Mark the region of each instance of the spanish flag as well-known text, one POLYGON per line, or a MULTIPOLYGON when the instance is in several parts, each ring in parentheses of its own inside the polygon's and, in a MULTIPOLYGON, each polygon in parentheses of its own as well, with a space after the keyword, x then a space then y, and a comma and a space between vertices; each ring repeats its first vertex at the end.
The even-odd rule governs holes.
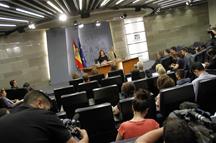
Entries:
POLYGON ((72 45, 74 52, 75 64, 78 70, 82 70, 84 68, 83 65, 79 50, 79 49, 76 44, 74 40, 72 45))

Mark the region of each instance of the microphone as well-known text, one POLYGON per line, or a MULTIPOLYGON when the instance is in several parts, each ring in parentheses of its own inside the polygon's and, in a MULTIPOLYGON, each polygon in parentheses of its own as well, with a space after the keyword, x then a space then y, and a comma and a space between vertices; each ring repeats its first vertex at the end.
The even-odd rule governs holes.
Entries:
POLYGON ((117 57, 114 51, 113 52, 115 60, 117 57))

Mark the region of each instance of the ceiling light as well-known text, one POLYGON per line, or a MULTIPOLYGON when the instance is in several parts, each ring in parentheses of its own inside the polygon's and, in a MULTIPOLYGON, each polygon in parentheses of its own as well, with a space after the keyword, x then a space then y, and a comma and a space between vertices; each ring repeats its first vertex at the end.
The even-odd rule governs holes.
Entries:
POLYGON ((104 0, 101 4, 100 6, 102 7, 106 5, 110 0, 104 0))
POLYGON ((117 5, 124 1, 125 0, 120 0, 116 2, 116 6, 117 5))
POLYGON ((5 8, 9 8, 11 7, 5 4, 0 3, 0 6, 5 8))
POLYGON ((84 26, 84 24, 79 24, 78 27, 80 29, 82 29, 84 26))
POLYGON ((79 0, 80 11, 81 9, 82 11, 82 0, 79 0))
POLYGON ((28 11, 18 8, 16 8, 16 11, 22 12, 28 14, 33 15, 39 17, 44 18, 44 16, 39 14, 38 14, 28 11))
POLYGON ((35 29, 36 27, 34 23, 28 25, 29 29, 35 29))
POLYGON ((97 27, 101 26, 101 23, 98 21, 96 21, 96 25, 97 27))
POLYGON ((16 25, 14 24, 0 24, 0 27, 16 27, 16 25))
POLYGON ((62 13, 64 12, 50 1, 47 1, 47 5, 48 4, 56 10, 61 13, 62 13))
POLYGON ((0 20, 13 21, 19 22, 23 22, 28 23, 30 21, 24 20, 23 20, 11 18, 0 17, 0 20))
POLYGON ((187 6, 191 5, 192 1, 193 0, 187 0, 186 3, 187 6))
POLYGON ((67 19, 67 15, 63 13, 64 14, 60 14, 59 16, 59 20, 62 21, 66 21, 67 19))
POLYGON ((141 0, 135 0, 133 3, 133 4, 139 2, 141 0))
POLYGON ((120 19, 125 19, 127 16, 127 14, 122 14, 124 15, 120 16, 120 19))

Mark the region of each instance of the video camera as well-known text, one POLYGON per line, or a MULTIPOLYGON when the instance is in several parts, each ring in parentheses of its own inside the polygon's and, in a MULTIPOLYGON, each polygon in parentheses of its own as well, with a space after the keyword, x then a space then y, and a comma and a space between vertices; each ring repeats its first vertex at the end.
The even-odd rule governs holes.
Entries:
POLYGON ((81 138, 81 134, 80 131, 76 128, 79 127, 80 127, 80 123, 78 119, 79 118, 79 114, 75 114, 72 120, 67 118, 65 119, 61 119, 62 122, 66 128, 67 128, 71 135, 79 140, 81 140, 82 136, 81 138))
POLYGON ((195 135, 197 138, 197 142, 200 143, 216 143, 216 123, 211 120, 211 116, 209 112, 206 112, 198 108, 193 108, 191 109, 186 109, 173 111, 169 116, 169 117, 174 118, 178 118, 186 121, 191 130, 195 133, 195 135))

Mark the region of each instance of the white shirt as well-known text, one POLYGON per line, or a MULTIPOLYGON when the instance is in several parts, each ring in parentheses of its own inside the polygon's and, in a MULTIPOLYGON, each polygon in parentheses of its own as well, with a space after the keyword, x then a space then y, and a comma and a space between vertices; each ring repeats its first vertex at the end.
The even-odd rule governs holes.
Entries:
POLYGON ((213 75, 206 72, 203 72, 203 73, 198 76, 200 77, 198 77, 192 81, 193 86, 195 95, 195 101, 197 101, 198 91, 199 82, 202 80, 209 79, 211 79, 216 78, 216 75, 213 75))

